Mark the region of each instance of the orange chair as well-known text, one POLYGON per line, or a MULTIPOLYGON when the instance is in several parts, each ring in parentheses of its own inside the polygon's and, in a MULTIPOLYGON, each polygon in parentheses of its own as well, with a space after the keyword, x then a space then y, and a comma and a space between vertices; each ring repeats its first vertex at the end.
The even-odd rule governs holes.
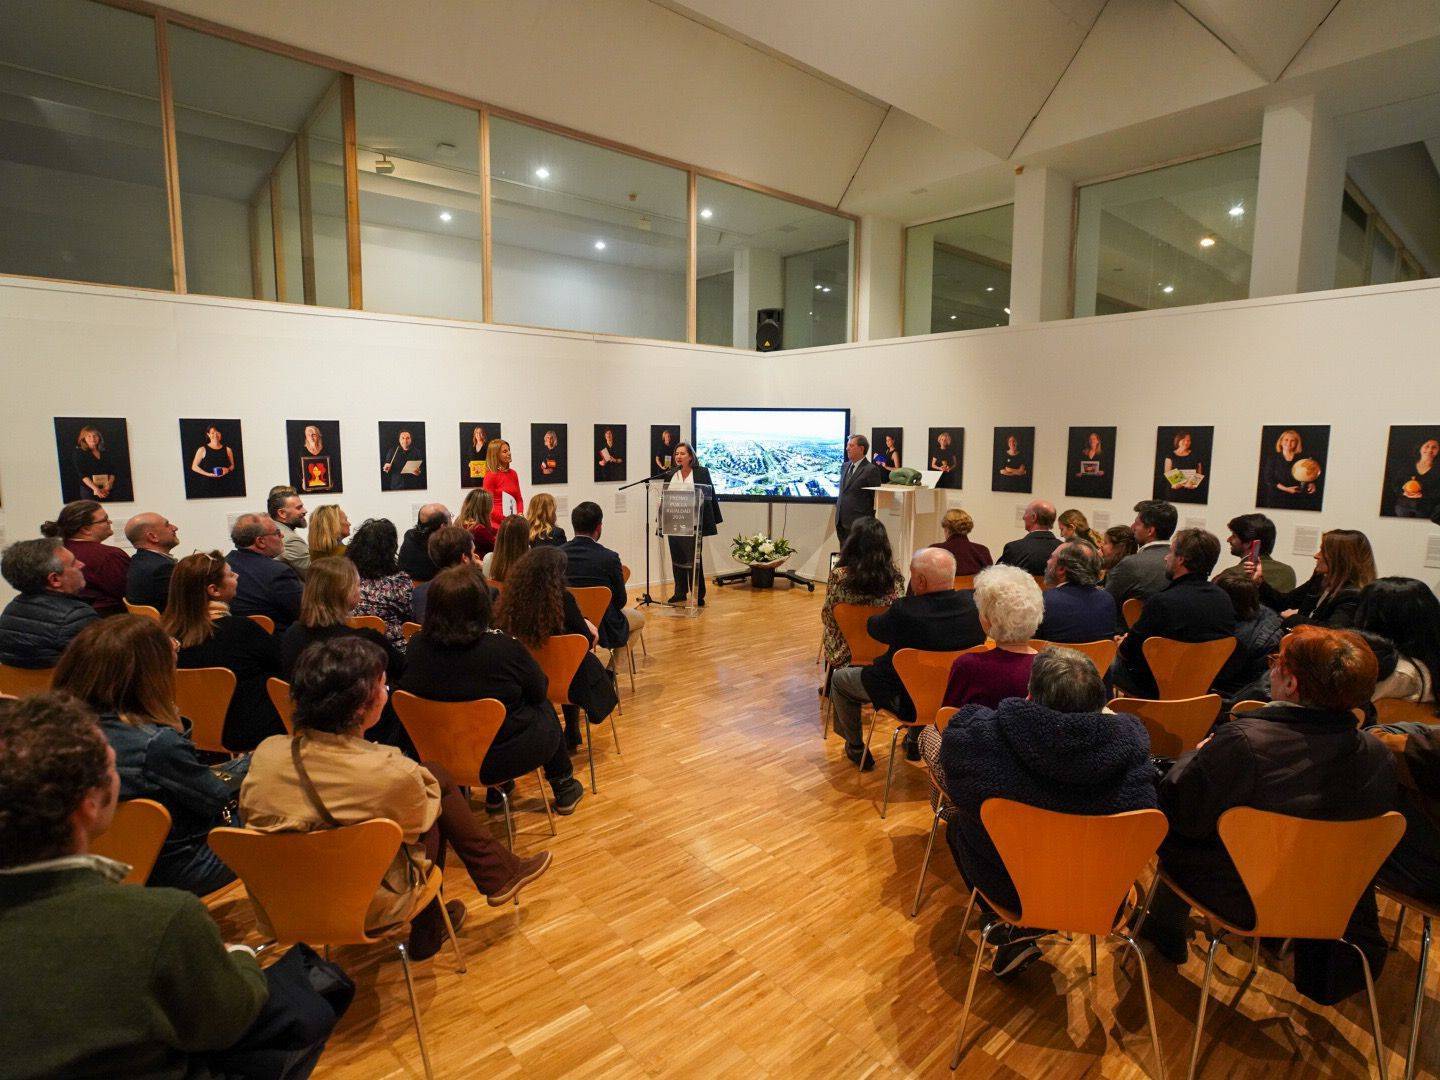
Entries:
POLYGON ((1378 723, 1387 724, 1406 722, 1418 722, 1430 724, 1440 723, 1440 717, 1436 713, 1434 703, 1425 703, 1396 699, 1380 699, 1373 702, 1376 711, 1378 723))
POLYGON ((380 617, 373 615, 353 615, 346 619, 347 625, 354 629, 367 629, 372 630, 382 635, 386 634, 387 628, 385 621, 380 617))
POLYGON ((160 621, 161 615, 160 611, 152 605, 134 604, 126 600, 124 602, 127 612, 132 615, 139 615, 150 618, 158 622, 160 621))
MULTIPOLYGON (((538 648, 527 647, 548 678, 547 696, 558 712, 563 706, 571 704, 568 698, 568 689, 589 648, 589 638, 578 633, 551 636, 538 648)), ((589 758, 592 792, 597 794, 592 735, 588 714, 582 708, 581 715, 585 724, 587 753, 589 758)), ((618 734, 614 731, 615 717, 609 718, 615 740, 616 750, 620 752, 618 734)))
MULTIPOLYGON (((573 595, 585 619, 598 628, 601 624, 613 598, 610 589, 604 586, 588 586, 586 587, 568 587, 568 591, 573 595)), ((628 644, 623 647, 628 657, 630 672, 630 681, 634 692, 635 666, 633 651, 628 644)), ((613 671, 619 649, 612 649, 606 667, 613 671)))
POLYGON ((293 734, 294 730, 293 720, 294 706, 290 691, 290 685, 287 681, 274 677, 269 677, 266 683, 267 694, 269 698, 281 719, 287 734, 293 734))
POLYGON ((954 579, 953 589, 958 591, 963 590, 973 590, 975 575, 956 575, 954 579))
POLYGON ((1081 643, 1049 642, 1033 638, 1029 643, 1032 648, 1040 651, 1053 645, 1063 648, 1075 650, 1087 656, 1092 661, 1101 677, 1105 675, 1114 659, 1118 645, 1113 639, 1101 639, 1096 641, 1081 643))
POLYGON ((1220 696, 1212 694, 1178 700, 1158 700, 1118 697, 1110 701, 1109 707, 1113 712, 1130 714, 1140 720, 1149 734, 1152 756, 1173 758, 1194 749, 1208 733, 1219 715, 1222 702, 1220 696))
POLYGON ((925 727, 932 723, 941 705, 951 668, 961 651, 932 651, 904 648, 894 654, 894 667, 915 709, 916 720, 907 722, 884 709, 875 709, 864 753, 869 751, 875 728, 882 714, 897 722, 892 737, 881 812, 882 820, 888 812, 888 797, 892 779, 896 743, 901 733, 911 728, 925 727))
POLYGON ((1250 712, 1265 707, 1271 703, 1255 699, 1246 699, 1235 704, 1230 710, 1232 716, 1237 713, 1250 712))
MULTIPOLYGON (((850 666, 866 667, 886 651, 887 646, 870 637, 867 628, 868 619, 888 609, 882 605, 860 605, 837 602, 830 611, 851 655, 850 666)), ((822 718, 822 738, 827 737, 831 713, 827 709, 822 718)), ((827 704, 829 684, 833 669, 827 667, 825 682, 827 704)))
POLYGON ((17 698, 48 692, 51 687, 55 668, 23 668, 0 664, 0 693, 17 698))
MULTIPOLYGON (((648 658, 648 647, 645 640, 644 632, 645 628, 642 626, 636 635, 642 647, 642 654, 648 658)), ((631 569, 626 565, 622 564, 622 581, 628 585, 632 575, 631 569)))
POLYGON ((1236 639, 1232 636, 1204 642, 1184 642, 1162 637, 1150 637, 1143 642, 1142 651, 1158 688, 1157 698, 1164 700, 1189 698, 1207 694, 1216 677, 1235 649, 1236 639))
POLYGON ((1433 919, 1440 918, 1440 908, 1382 885, 1377 885, 1377 892, 1400 905, 1396 925, 1395 940, 1391 948, 1397 947, 1406 911, 1412 908, 1422 916, 1422 930, 1414 999, 1411 1020, 1411 1028, 1406 1060, 1405 1080, 1413 1080, 1416 1066, 1420 1022, 1424 1000, 1433 919))
POLYGON ((1124 601, 1122 605, 1122 615, 1127 627, 1133 627, 1138 620, 1143 609, 1143 600, 1137 597, 1133 597, 1124 601))
MULTIPOLYGON (((1118 937, 1137 955, 1157 1072, 1164 1075, 1146 960, 1135 940, 1122 929, 1124 903, 1136 879, 1155 854, 1169 827, 1160 810, 1148 809, 1109 815, 1074 815, 1045 810, 994 797, 981 805, 981 820, 1016 888, 1021 910, 1011 913, 985 897, 1000 918, 983 930, 974 957, 951 1069, 959 1067, 981 959, 992 933, 1000 925, 1043 927, 1062 933, 1091 936, 1091 975, 1095 974, 1096 938, 1118 937)), ((980 890, 973 888, 961 927, 962 941, 980 890)))
MULTIPOLYGON (((443 873, 432 865, 410 912, 400 924, 373 936, 366 928, 367 911, 404 837, 396 821, 380 818, 338 828, 304 832, 261 833, 250 829, 216 828, 209 833, 210 848, 242 879, 253 902, 264 910, 278 946, 302 942, 319 947, 371 944, 392 940, 400 956, 426 1077, 433 1076, 413 983, 406 937, 410 921, 441 892, 443 873)), ((442 915, 462 975, 467 970, 444 902, 440 904, 442 915)))
MULTIPOLYGON (((432 761, 442 766, 463 787, 478 784, 482 764, 505 719, 505 707, 500 701, 489 698, 460 702, 439 702, 417 696, 405 691, 397 691, 392 696, 392 705, 415 746, 421 761, 432 761)), ((510 846, 514 845, 514 827, 509 798, 501 787, 495 787, 501 795, 510 846)), ((545 797, 543 771, 537 767, 536 774, 541 784, 541 799, 544 804, 552 836, 557 834, 550 800, 545 797)))
POLYGON ((402 633, 404 640, 408 643, 422 628, 422 624, 412 621, 407 621, 402 624, 402 633))
MULTIPOLYGON (((932 853, 936 835, 942 822, 947 823, 951 820, 954 809, 938 778, 927 769, 931 790, 933 817, 925 854, 918 876, 915 896, 912 907, 911 918, 917 916, 922 901, 923 887, 932 853)), ((945 707, 937 710, 935 722, 937 730, 943 733, 952 717, 959 711, 957 707, 945 707)))
POLYGON ((122 880, 124 884, 144 885, 149 878, 172 824, 171 815, 163 805, 151 799, 133 799, 120 802, 117 806, 110 827, 102 834, 93 838, 90 844, 90 853, 130 865, 130 870, 122 880))
POLYGON ((223 732, 226 714, 236 686, 236 676, 229 669, 214 667, 208 668, 178 669, 175 674, 175 702, 182 716, 191 722, 190 738, 198 749, 218 753, 231 753, 223 744, 223 732))
POLYGON ((274 620, 270 617, 262 614, 253 614, 246 617, 258 625, 268 633, 273 635, 275 628, 274 620))

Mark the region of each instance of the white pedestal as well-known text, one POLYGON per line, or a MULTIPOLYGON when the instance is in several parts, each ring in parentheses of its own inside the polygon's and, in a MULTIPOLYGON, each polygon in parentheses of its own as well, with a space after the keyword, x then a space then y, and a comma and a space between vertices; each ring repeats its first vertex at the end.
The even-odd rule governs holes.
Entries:
POLYGON ((933 488, 886 484, 866 489, 875 492, 875 505, 877 516, 883 511, 898 510, 900 536, 894 554, 902 575, 908 581, 910 559, 917 547, 917 534, 921 539, 920 547, 940 540, 939 519, 946 507, 939 491, 933 488))

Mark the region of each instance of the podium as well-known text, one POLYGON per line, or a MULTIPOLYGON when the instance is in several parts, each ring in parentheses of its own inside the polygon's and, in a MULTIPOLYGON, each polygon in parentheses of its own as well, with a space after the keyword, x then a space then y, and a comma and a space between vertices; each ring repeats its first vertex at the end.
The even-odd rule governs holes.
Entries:
POLYGON ((865 489, 875 492, 875 507, 877 519, 883 511, 898 510, 900 537, 895 552, 900 571, 908 583, 910 558, 916 549, 915 539, 918 526, 921 537, 933 537, 925 545, 939 539, 939 519, 946 508, 940 489, 903 485, 885 484, 865 489))
POLYGON ((704 501, 710 489, 707 484, 677 487, 667 484, 660 496, 655 535, 665 537, 681 537, 693 540, 690 563, 686 565, 672 563, 672 576, 678 585, 682 573, 690 579, 684 606, 657 604, 651 609, 669 616, 694 618, 699 616, 697 567, 701 553, 703 512, 704 501))

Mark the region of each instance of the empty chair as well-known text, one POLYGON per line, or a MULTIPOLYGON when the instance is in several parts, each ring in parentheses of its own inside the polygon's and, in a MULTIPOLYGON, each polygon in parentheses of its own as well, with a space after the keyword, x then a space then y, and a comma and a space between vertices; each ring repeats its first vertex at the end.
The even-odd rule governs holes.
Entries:
POLYGON ((198 750, 220 753, 228 753, 222 738, 227 711, 236 686, 236 677, 229 669, 215 667, 205 668, 178 669, 175 673, 175 701, 181 715, 191 722, 191 739, 198 750))
POLYGON ((1158 688, 1158 698, 1166 700, 1189 698, 1207 694, 1223 666, 1235 649, 1234 636, 1202 642, 1185 642, 1162 637, 1150 637, 1143 642, 1142 651, 1158 688))
POLYGON ((102 834, 92 839, 89 846, 90 853, 129 865, 129 871, 122 880, 126 884, 144 885, 148 879, 171 828, 171 815, 165 807, 155 800, 141 798, 121 801, 116 807, 110 827, 102 834))
POLYGON ((135 604, 125 600, 125 607, 128 614, 145 616, 160 622, 161 615, 160 611, 152 605, 135 604))
POLYGON ((35 694, 44 693, 50 689, 54 674, 54 668, 22 668, 0 663, 0 693, 13 697, 23 697, 35 694))
POLYGON ((960 651, 928 651, 906 648, 897 651, 893 659, 895 668, 915 709, 916 720, 907 722, 884 709, 875 709, 866 746, 867 753, 877 724, 882 714, 896 723, 892 737, 880 817, 885 818, 888 810, 888 797, 892 779, 896 743, 901 733, 910 728, 923 727, 933 723, 944 696, 951 669, 960 651))
POLYGON ((1149 733, 1152 756, 1174 758, 1195 748, 1208 733, 1218 717, 1222 702, 1218 695, 1210 694, 1178 700, 1156 700, 1122 697, 1111 700, 1108 707, 1114 712, 1131 714, 1139 719, 1149 733))

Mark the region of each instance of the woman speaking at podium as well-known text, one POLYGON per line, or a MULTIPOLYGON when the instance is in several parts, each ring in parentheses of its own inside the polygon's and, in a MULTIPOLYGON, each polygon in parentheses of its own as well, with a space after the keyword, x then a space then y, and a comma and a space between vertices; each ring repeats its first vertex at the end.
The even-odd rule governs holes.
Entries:
MULTIPOLYGON (((709 471, 697 462, 692 447, 687 443, 681 442, 676 445, 673 455, 674 467, 666 484, 666 490, 692 489, 697 485, 704 486, 701 510, 701 537, 717 534, 717 526, 723 519, 714 491, 709 471)), ((704 606, 706 589, 703 565, 703 550, 692 537, 668 536, 669 549, 675 581, 675 591, 667 602, 671 604, 683 604, 687 599, 692 559, 699 606, 704 606)))

